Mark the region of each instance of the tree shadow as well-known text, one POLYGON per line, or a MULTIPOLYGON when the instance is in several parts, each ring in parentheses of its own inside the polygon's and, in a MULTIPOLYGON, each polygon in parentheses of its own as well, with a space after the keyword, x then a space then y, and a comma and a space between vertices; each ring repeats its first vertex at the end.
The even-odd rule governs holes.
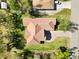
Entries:
POLYGON ((79 24, 77 24, 73 22, 71 22, 69 26, 69 30, 72 32, 74 32, 78 30, 79 30, 78 26, 79 28, 79 24))
POLYGON ((62 46, 60 47, 59 48, 62 53, 66 52, 67 48, 62 46))
POLYGON ((56 21, 55 30, 57 30, 58 26, 60 23, 56 18, 56 21))
POLYGON ((31 15, 35 17, 40 17, 47 16, 47 14, 46 13, 42 13, 37 9, 32 9, 31 15))
POLYGON ((33 59, 33 52, 27 49, 23 51, 25 52, 22 53, 22 59, 30 59, 27 57, 31 57, 33 59))
POLYGON ((40 58, 41 59, 52 59, 50 58, 51 54, 50 53, 46 53, 45 51, 45 53, 41 52, 40 54, 39 52, 40 58))

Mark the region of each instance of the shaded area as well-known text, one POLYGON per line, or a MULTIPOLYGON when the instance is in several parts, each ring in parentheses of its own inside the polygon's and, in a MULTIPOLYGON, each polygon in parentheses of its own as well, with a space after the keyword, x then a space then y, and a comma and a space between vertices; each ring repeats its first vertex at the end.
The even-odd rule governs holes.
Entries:
POLYGON ((23 59, 27 59, 32 58, 33 59, 33 52, 31 52, 31 51, 27 49, 28 50, 23 50, 25 51, 21 54, 22 58, 23 59))
POLYGON ((51 38, 51 32, 46 30, 44 30, 44 37, 46 37, 46 40, 51 40, 52 36, 51 38))
POLYGON ((69 30, 72 32, 74 32, 78 30, 79 30, 78 26, 79 28, 79 24, 78 24, 71 22, 69 26, 69 30))
POLYGON ((58 49, 60 49, 62 53, 66 52, 67 48, 65 47, 61 47, 58 49))
POLYGON ((60 23, 56 18, 56 21, 55 30, 57 30, 58 26, 60 23))

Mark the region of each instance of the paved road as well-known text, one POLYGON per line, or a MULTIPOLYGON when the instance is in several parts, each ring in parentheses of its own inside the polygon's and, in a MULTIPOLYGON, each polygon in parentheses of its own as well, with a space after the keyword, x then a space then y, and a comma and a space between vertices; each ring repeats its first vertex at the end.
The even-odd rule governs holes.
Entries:
MULTIPOLYGON (((72 5, 71 10, 72 8, 71 17, 71 21, 75 23, 75 24, 79 24, 79 0, 72 0, 72 5)), ((77 30, 75 30, 75 33, 74 31, 72 35, 71 48, 74 47, 78 47, 79 50, 79 29, 77 30)), ((77 56, 79 56, 78 52, 76 52, 76 59, 79 59, 77 56)), ((79 28, 79 26, 76 27, 79 28)))
MULTIPOLYGON (((75 23, 75 24, 79 24, 79 0, 72 0, 72 15, 71 13, 72 17, 71 15, 71 21, 75 23)), ((75 30, 75 32, 73 32, 72 38, 73 36, 71 43, 71 47, 74 47, 75 46, 79 48, 79 30, 75 30)), ((78 27, 79 29, 79 26, 78 27)))

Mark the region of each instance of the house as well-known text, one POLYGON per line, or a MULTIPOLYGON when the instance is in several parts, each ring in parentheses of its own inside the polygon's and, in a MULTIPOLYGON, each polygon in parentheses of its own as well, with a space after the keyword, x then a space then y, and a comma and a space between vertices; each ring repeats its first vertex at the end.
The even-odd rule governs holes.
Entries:
POLYGON ((32 0, 33 8, 36 9, 56 9, 56 7, 55 0, 32 0))
POLYGON ((57 9, 57 5, 61 5, 60 4, 59 0, 32 0, 32 7, 33 15, 39 15, 37 14, 41 15, 46 14, 51 14, 52 13, 56 11, 57 9), (51 13, 50 13, 50 12, 51 12, 51 13))
POLYGON ((7 9, 7 0, 0 0, 0 8, 5 9, 7 9))
POLYGON ((55 27, 56 23, 56 19, 54 18, 36 18, 34 19, 25 19, 23 20, 23 24, 25 27, 25 35, 24 36, 26 40, 27 38, 27 44, 33 44, 44 43, 46 39, 47 40, 51 40, 51 31, 53 31, 55 27))
POLYGON ((56 19, 54 18, 33 18, 35 19, 28 18, 24 18, 23 20, 23 24, 25 27, 25 33, 24 37, 27 41, 27 44, 44 44, 46 42, 50 42, 54 41, 57 37, 67 37, 71 39, 72 39, 72 33, 69 31, 56 31, 54 30, 56 23, 56 19))
POLYGON ((51 42, 55 40, 56 38, 61 37, 67 37, 71 39, 72 39, 72 33, 69 31, 56 31, 54 30, 56 23, 56 19, 54 18, 33 18, 35 19, 29 18, 24 18, 23 20, 23 24, 25 27, 25 32, 24 37, 26 40, 28 45, 29 44, 44 44, 46 42, 51 42))

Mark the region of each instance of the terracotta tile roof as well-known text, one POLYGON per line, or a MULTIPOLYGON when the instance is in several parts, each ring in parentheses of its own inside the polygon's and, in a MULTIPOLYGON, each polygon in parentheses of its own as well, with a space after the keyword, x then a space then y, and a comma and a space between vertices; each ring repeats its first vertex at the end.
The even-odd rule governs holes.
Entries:
POLYGON ((24 19, 23 21, 23 25, 26 26, 31 22, 32 23, 35 25, 37 25, 37 24, 43 28, 47 30, 52 30, 52 26, 56 25, 56 19, 54 18, 37 18, 33 19, 27 18, 29 19, 24 19))
POLYGON ((50 9, 54 8, 54 0, 32 0, 33 8, 44 9, 50 9))
POLYGON ((25 29, 25 38, 27 38, 27 44, 34 44, 32 43, 36 44, 34 43, 40 43, 40 41, 44 41, 44 30, 53 30, 52 26, 53 28, 56 24, 56 19, 54 18, 37 18, 33 19, 29 18, 27 19, 23 19, 23 25, 26 26, 27 29, 25 29), (26 32, 26 30, 27 30, 27 31, 26 32))

